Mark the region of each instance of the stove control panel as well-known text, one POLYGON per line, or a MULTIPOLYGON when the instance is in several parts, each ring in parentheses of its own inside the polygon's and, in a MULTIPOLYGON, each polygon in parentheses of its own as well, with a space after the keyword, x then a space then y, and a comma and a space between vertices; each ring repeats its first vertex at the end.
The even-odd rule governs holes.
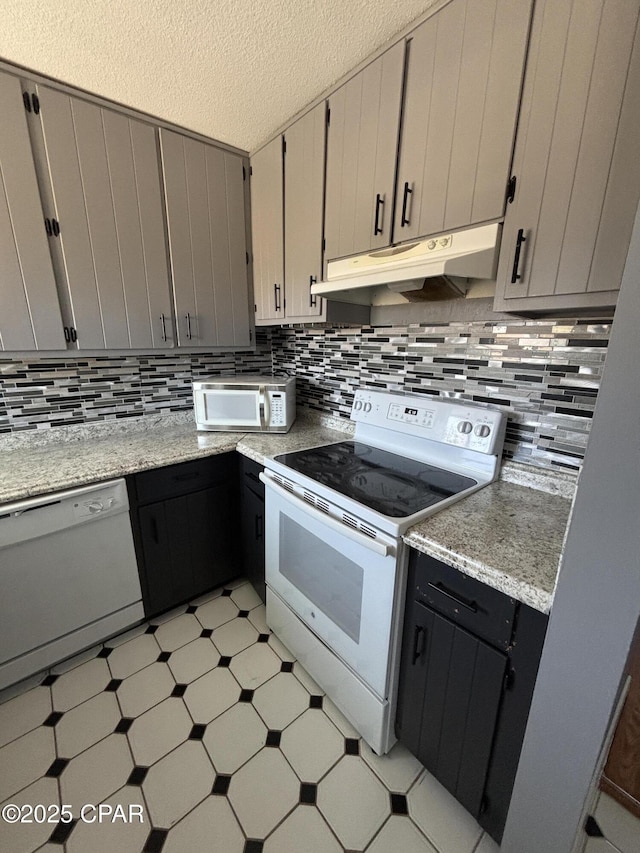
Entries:
POLYGON ((427 439, 461 449, 477 451, 486 454, 500 454, 504 435, 505 415, 499 411, 478 406, 459 400, 450 400, 416 394, 407 395, 358 389, 355 393, 351 419, 357 422, 427 439))

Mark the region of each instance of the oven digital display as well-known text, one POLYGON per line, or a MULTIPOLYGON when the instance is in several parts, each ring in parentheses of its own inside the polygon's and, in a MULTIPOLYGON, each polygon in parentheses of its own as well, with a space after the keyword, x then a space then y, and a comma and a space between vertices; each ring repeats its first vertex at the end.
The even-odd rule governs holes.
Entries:
POLYGON ((387 418, 393 421, 416 425, 429 429, 433 427, 435 414, 434 410, 415 406, 407 406, 394 403, 389 406, 387 414, 387 418))

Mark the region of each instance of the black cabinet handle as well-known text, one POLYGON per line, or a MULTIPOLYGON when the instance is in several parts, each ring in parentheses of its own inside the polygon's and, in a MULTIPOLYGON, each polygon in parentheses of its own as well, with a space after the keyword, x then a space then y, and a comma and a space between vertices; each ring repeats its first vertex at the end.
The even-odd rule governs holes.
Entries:
POLYGON ((404 187, 403 199, 401 217, 401 227, 410 225, 410 221, 407 215, 407 210, 409 197, 412 193, 412 189, 410 187, 409 182, 405 182, 404 187))
POLYGON ((188 312, 185 316, 187 332, 187 337, 190 341, 192 339, 191 324, 190 312, 189 314, 188 312))
POLYGON ((25 92, 24 91, 22 95, 23 99, 23 102, 26 110, 30 113, 32 110, 31 101, 29 93, 25 92))
POLYGON ((33 111, 37 115, 39 114, 40 110, 39 98, 35 92, 32 96, 33 111))
POLYGON ((280 299, 280 293, 281 287, 278 283, 274 283, 274 299, 275 311, 277 312, 281 310, 280 299))
POLYGON ((261 540, 263 537, 264 528, 263 523, 263 515, 256 515, 254 519, 255 523, 255 536, 256 540, 261 540))
POLYGON ((70 337, 71 342, 76 342, 77 340, 77 332, 75 328, 73 327, 69 327, 70 337))
POLYGON ((64 334, 65 340, 67 343, 71 342, 71 336, 69 327, 64 326, 64 334))
POLYGON ((423 626, 417 625, 415 627, 413 644, 412 659, 412 665, 414 665, 423 653, 424 649, 425 631, 423 626))
POLYGON ((58 237, 60 233, 60 229, 58 221, 56 219, 52 219, 51 222, 52 231, 54 236, 58 237))
POLYGON ((381 212, 383 212, 384 200, 383 196, 377 193, 376 198, 375 216, 374 231, 374 235, 383 234, 382 219, 381 212))
MULTIPOLYGON (((315 294, 310 294, 310 307, 316 307, 317 302, 317 298, 315 294)), ((310 285, 310 289, 313 284, 317 283, 317 276, 310 275, 309 279, 310 285)))
POLYGON ((45 226, 46 232, 48 236, 52 236, 53 233, 52 226, 51 222, 49 218, 45 218, 45 226))
POLYGON ((476 602, 467 600, 462 597, 455 594, 449 590, 440 582, 434 583, 428 581, 428 586, 436 590, 443 595, 462 607, 474 613, 476 613, 478 609, 476 602))
POLYGON ((519 229, 517 235, 511 281, 512 285, 521 279, 521 275, 518 271, 520 260, 521 249, 522 245, 527 240, 524 236, 524 229, 519 229))
POLYGON ((165 319, 165 315, 161 313, 160 319, 161 319, 162 335, 162 339, 165 343, 167 341, 166 326, 165 319))

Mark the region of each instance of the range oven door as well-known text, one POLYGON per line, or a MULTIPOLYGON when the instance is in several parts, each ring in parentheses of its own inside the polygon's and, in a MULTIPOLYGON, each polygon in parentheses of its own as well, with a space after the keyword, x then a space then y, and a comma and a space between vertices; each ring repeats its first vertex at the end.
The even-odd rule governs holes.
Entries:
POLYGON ((261 474, 266 486, 266 583, 316 635, 383 701, 389 692, 389 664, 396 581, 397 541, 380 533, 373 539, 320 510, 261 474))

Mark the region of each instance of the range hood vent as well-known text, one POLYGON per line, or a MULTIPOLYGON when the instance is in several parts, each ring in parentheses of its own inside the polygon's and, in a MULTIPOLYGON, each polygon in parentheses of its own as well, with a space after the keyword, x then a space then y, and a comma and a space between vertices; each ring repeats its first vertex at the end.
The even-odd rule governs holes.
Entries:
MULTIPOLYGON (((491 224, 457 232, 447 233, 357 256, 328 261, 326 281, 311 286, 311 293, 321 295, 381 286, 406 295, 413 291, 428 291, 430 278, 441 288, 443 281, 450 282, 452 278, 495 279, 501 230, 501 224, 491 224)), ((464 295, 464 288, 457 286, 458 295, 464 295)))

